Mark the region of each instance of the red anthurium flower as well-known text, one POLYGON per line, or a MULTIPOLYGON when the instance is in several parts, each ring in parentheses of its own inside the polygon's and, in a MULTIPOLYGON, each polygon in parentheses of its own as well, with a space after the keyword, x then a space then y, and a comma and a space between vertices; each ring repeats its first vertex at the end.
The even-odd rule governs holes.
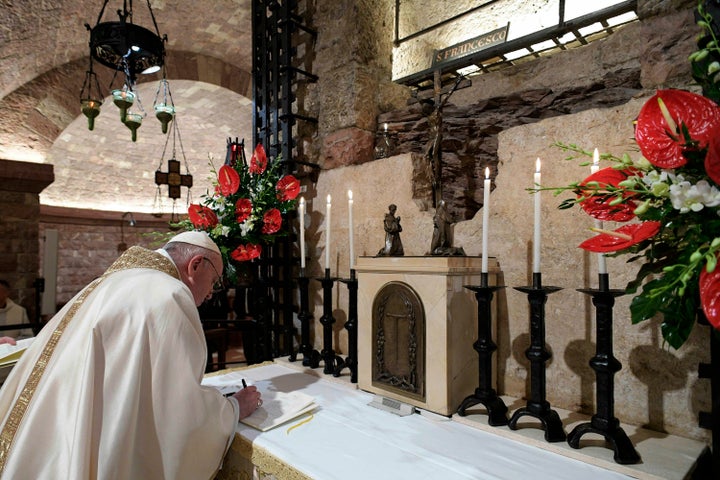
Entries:
POLYGON ((267 164, 267 158, 266 153, 262 144, 258 144, 255 149, 250 161, 249 172, 255 174, 262 174, 266 170, 267 164))
POLYGON ((686 150, 692 148, 700 150, 706 147, 711 137, 711 133, 715 126, 720 123, 720 108, 710 99, 684 90, 668 89, 659 91, 644 104, 639 114, 635 132, 636 140, 644 157, 652 164, 660 168, 677 168, 686 164, 687 160, 682 153, 686 150), (681 130, 683 123, 687 129, 691 138, 699 143, 695 146, 687 145, 681 130), (670 124, 663 113, 659 100, 660 98, 675 125, 670 124))
POLYGON ((262 247, 260 245, 247 243, 249 244, 239 246, 234 250, 230 254, 233 259, 237 261, 248 261, 259 257, 262 251, 262 247))
POLYGON ((661 223, 656 221, 646 221, 646 222, 624 225, 613 231, 601 233, 601 234, 586 240, 579 245, 579 247, 590 252, 603 253, 619 251, 630 247, 657 234, 660 229, 661 223))
POLYGON ((636 194, 633 192, 624 192, 623 197, 627 200, 615 205, 610 205, 618 197, 605 191, 608 186, 619 188, 619 184, 630 176, 637 175, 639 170, 632 169, 619 170, 609 167, 597 171, 586 178, 580 185, 579 193, 578 197, 585 197, 580 204, 581 208, 589 215, 599 220, 622 222, 628 221, 635 217, 634 211, 636 204, 630 198, 636 194), (586 187, 591 181, 595 184, 586 187))
POLYGON ((275 233, 280 229, 282 222, 281 212, 278 209, 274 208, 269 210, 263 215, 263 221, 262 234, 271 234, 275 233))
POLYGON ((219 192, 224 196, 228 196, 236 193, 240 185, 240 177, 237 171, 229 165, 223 165, 218 172, 218 182, 219 192))
POLYGON ((286 175, 278 181, 276 186, 277 194, 277 198, 282 201, 292 200, 296 198, 300 191, 300 184, 298 180, 292 175, 286 175))
POLYGON ((701 305, 706 317, 711 325, 715 328, 720 330, 720 268, 716 267, 712 273, 708 273, 706 268, 703 268, 699 277, 700 297, 701 305))
POLYGON ((249 199, 241 198, 236 203, 235 207, 236 221, 240 223, 244 222, 250 215, 252 211, 252 203, 249 199))
POLYGON ((196 204, 191 204, 188 210, 189 218, 194 227, 198 229, 205 229, 214 227, 218 223, 218 219, 215 213, 208 207, 196 204))
POLYGON ((720 185, 720 126, 714 130, 709 143, 704 165, 707 174, 715 183, 720 185))

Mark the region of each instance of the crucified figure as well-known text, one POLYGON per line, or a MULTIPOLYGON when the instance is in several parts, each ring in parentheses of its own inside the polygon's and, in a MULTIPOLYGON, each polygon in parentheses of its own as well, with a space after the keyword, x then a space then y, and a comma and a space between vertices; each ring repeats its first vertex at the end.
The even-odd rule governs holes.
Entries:
POLYGON ((433 99, 428 99, 423 101, 422 112, 427 117, 430 128, 431 139, 426 147, 425 154, 427 172, 432 186, 432 204, 435 209, 442 198, 442 160, 441 156, 442 132, 442 110, 452 94, 457 88, 460 82, 464 77, 461 75, 457 77, 455 82, 448 92, 441 93, 441 88, 440 72, 436 70, 435 81, 435 94, 433 99))

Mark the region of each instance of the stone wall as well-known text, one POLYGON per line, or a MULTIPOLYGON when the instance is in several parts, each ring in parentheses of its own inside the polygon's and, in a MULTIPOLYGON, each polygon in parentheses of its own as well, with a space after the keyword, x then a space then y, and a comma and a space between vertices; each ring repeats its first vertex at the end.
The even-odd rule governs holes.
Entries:
POLYGON ((17 303, 25 307, 31 320, 36 318, 36 300, 35 281, 37 277, 38 253, 39 212, 40 208, 39 193, 55 179, 52 166, 0 160, 0 225, 0 234, 3 240, 0 246, 0 278, 7 280, 12 289, 11 298, 17 303))
POLYGON ((313 116, 319 118, 318 130, 313 147, 313 160, 326 169, 372 161, 377 116, 382 110, 397 108, 403 104, 408 93, 406 89, 391 82, 393 11, 387 0, 342 0, 335 2, 320 2, 311 25, 319 31, 315 49, 313 72, 320 78, 310 93, 313 116))
MULTIPOLYGON (((464 199, 456 204, 455 246, 462 246, 468 255, 480 255, 482 232, 478 187, 472 185, 485 165, 493 166, 493 190, 490 200, 490 254, 499 260, 505 290, 499 297, 497 369, 500 392, 521 398, 529 393, 528 362, 523 353, 529 342, 527 297, 511 288, 531 284, 532 199, 525 190, 531 187, 535 158, 543 159, 543 184, 562 185, 585 178, 588 169, 564 161, 565 154, 550 145, 559 140, 615 154, 634 153, 632 122, 644 100, 658 87, 692 88, 687 57, 694 49, 695 28, 691 13, 696 1, 638 1, 640 21, 586 47, 472 78, 472 86, 455 91, 445 110, 447 158, 459 158, 445 185, 454 200, 460 191, 464 199)), ((326 247, 330 247, 332 275, 349 276, 346 190, 354 190, 355 255, 375 255, 383 243, 382 219, 389 203, 397 204, 403 227, 402 238, 406 255, 423 255, 429 250, 432 232, 432 210, 416 193, 423 190, 417 160, 428 140, 427 125, 417 105, 392 102, 379 109, 378 125, 388 120, 396 150, 394 156, 378 160, 322 162, 332 156, 325 141, 325 155, 318 160, 328 169, 308 192, 310 276, 320 275, 326 247), (332 244, 325 245, 324 199, 329 194, 333 197, 332 244)), ((629 316, 629 298, 621 297, 615 305, 616 355, 624 367, 616 376, 616 414, 621 421, 692 438, 708 439, 708 432, 697 427, 698 411, 709 410, 709 381, 697 379, 697 363, 709 360, 707 333, 701 326, 678 352, 663 345, 657 320, 632 326, 629 316)), ((547 299, 547 343, 554 356, 548 365, 548 400, 559 408, 590 413, 594 404, 594 374, 586 363, 594 351, 593 309, 587 297, 575 290, 595 286, 597 266, 594 258, 575 247, 588 235, 589 219, 578 211, 558 211, 559 199, 547 194, 543 201, 543 282, 563 288, 547 299)), ((347 290, 341 285, 332 292, 335 335, 340 351, 347 351, 343 325, 346 319, 347 290)), ((608 260, 612 288, 623 288, 636 271, 622 259, 608 260)), ((320 348, 322 306, 320 293, 314 292, 315 347, 320 348)), ((341 95, 341 91, 323 90, 323 95, 341 95)))
MULTIPOLYGON (((488 165, 493 179, 498 171, 497 138, 499 133, 514 126, 533 123, 546 118, 571 114, 592 108, 622 105, 645 89, 687 85, 690 68, 686 58, 692 50, 694 32, 686 27, 693 24, 690 10, 667 15, 655 16, 625 27, 607 38, 582 48, 561 53, 545 59, 527 63, 490 74, 471 77, 472 86, 455 90, 443 110, 442 159, 443 197, 457 222, 472 218, 482 205, 482 190, 476 183, 488 165), (662 37, 653 32, 663 32, 662 37)), ((416 154, 413 182, 415 187, 414 200, 423 209, 430 204, 430 187, 426 172, 428 159, 423 156, 433 138, 427 118, 419 102, 413 102, 404 109, 390 111, 380 115, 379 123, 388 122, 389 135, 397 153, 412 152, 416 154)))
MULTIPOLYGON (((481 232, 479 190, 469 182, 486 165, 493 165, 494 188, 490 201, 490 253, 498 259, 506 288, 500 299, 498 367, 500 392, 520 397, 527 393, 527 362, 522 353, 527 343, 527 300, 512 288, 530 283, 531 200, 524 190, 530 186, 533 159, 542 157, 544 182, 562 184, 584 175, 561 161, 565 155, 548 146, 559 139, 618 154, 632 148, 632 120, 643 100, 657 87, 689 87, 688 54, 694 49, 693 0, 638 0, 640 21, 588 46, 471 79, 472 85, 455 92, 446 106, 447 159, 459 158, 446 177, 448 193, 465 199, 456 204, 455 244, 472 256, 480 253, 481 232)), ((412 155, 421 155, 428 140, 427 123, 411 100, 409 89, 392 83, 393 9, 390 0, 345 0, 316 3, 311 26, 318 30, 311 70, 320 80, 302 90, 308 115, 320 118, 315 136, 308 139, 308 159, 324 167, 317 182, 307 186, 309 276, 320 275, 325 251, 324 197, 333 196, 332 275, 348 276, 348 229, 346 191, 352 189, 355 196, 355 255, 374 255, 383 244, 382 219, 389 203, 397 203, 404 228, 402 237, 407 255, 423 255, 430 248, 433 215, 417 192, 424 191, 412 155), (387 118, 398 149, 392 157, 373 161, 373 145, 378 128, 387 118)), ((657 322, 629 325, 626 297, 616 305, 617 355, 624 367, 616 379, 616 413, 623 421, 696 438, 707 438, 707 433, 697 428, 697 411, 708 409, 709 387, 694 374, 697 363, 707 358, 707 341, 700 329, 678 353, 662 347, 657 322)), ((596 266, 592 259, 574 247, 586 236, 587 218, 574 211, 558 212, 549 196, 544 200, 543 273, 547 283, 564 288, 548 299, 548 343, 554 355, 548 367, 548 399, 558 407, 584 411, 593 409, 593 381, 586 362, 593 343, 591 305, 574 289, 591 286, 596 266)), ((0 125, 0 133, 18 132, 17 145, 46 153, 63 128, 78 114, 68 101, 60 99, 65 90, 41 88, 58 76, 69 91, 86 67, 77 61, 38 77, 36 82, 4 98, 3 110, 15 113, 0 125)), ((61 221, 55 216, 42 217, 37 239, 48 228, 59 229, 64 289, 57 300, 62 303, 116 259, 120 238, 119 211, 101 222, 61 221)), ((333 310, 338 351, 347 352, 347 339, 342 327, 347 313, 347 289, 342 284, 333 290, 333 310)), ((222 64, 200 55, 181 64, 191 70, 187 78, 201 78, 222 64)), ((622 259, 608 261, 614 288, 621 288, 634 272, 622 259)), ((314 325, 322 314, 322 301, 314 281, 314 325)), ((25 70, 18 67, 5 72, 13 91, 23 82, 11 76, 25 70)), ((227 89, 247 91, 247 76, 227 89)), ((187 52, 194 36, 189 34, 177 48, 187 52)), ((44 66, 49 60, 28 57, 23 61, 44 66)), ((75 153, 70 160, 80 162, 90 157, 75 153)), ((25 200, 12 198, 5 205, 23 205, 25 200)), ((320 328, 315 333, 315 348, 321 347, 320 328)), ((135 191, 117 192, 117 198, 128 198, 135 191)), ((226 39, 228 54, 238 44, 226 39)), ((146 238, 137 236, 126 243, 143 243, 146 238)), ((236 131, 220 133, 221 142, 236 131)), ((22 268, 20 260, 7 268, 22 268)), ((35 278, 31 266, 26 277, 35 278)))
MULTIPOLYGON (((484 178, 484 169, 490 167, 491 178, 495 178, 499 170, 497 150, 498 146, 498 134, 517 125, 529 124, 545 119, 598 107, 609 107, 623 104, 641 92, 639 68, 628 68, 608 72, 603 78, 593 79, 590 84, 571 87, 545 88, 534 88, 493 98, 477 98, 471 103, 465 105, 452 103, 453 97, 443 110, 442 159, 442 197, 455 221, 470 220, 482 206, 483 191, 477 180, 484 178)), ((412 180, 414 188, 413 200, 422 208, 431 208, 431 187, 427 172, 429 161, 424 152, 433 138, 427 118, 423 114, 420 104, 414 103, 405 109, 386 113, 380 116, 381 121, 388 123, 389 136, 396 153, 412 152, 414 163, 412 180)), ((471 85, 470 90, 478 92, 477 87, 471 85)))
MULTIPOLYGON (((40 254, 39 265, 43 265, 44 257, 43 240, 48 230, 55 230, 58 234, 56 303, 58 307, 67 302, 93 279, 101 275, 119 256, 129 246, 138 245, 153 249, 163 245, 166 235, 170 235, 168 228, 169 216, 157 218, 149 214, 135 213, 131 216, 135 221, 134 227, 129 224, 130 216, 123 217, 123 212, 94 212, 85 210, 43 206, 39 212, 40 226, 39 230, 40 254)), ((42 275, 43 271, 35 274, 42 275)))

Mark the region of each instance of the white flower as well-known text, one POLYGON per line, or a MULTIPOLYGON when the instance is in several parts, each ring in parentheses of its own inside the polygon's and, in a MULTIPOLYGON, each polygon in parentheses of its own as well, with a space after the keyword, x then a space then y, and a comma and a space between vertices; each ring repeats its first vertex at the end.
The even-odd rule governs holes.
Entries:
POLYGON ((703 198, 703 202, 706 207, 714 207, 720 205, 720 190, 715 186, 711 185, 705 180, 700 180, 696 185, 696 187, 701 194, 703 198))
POLYGON ((651 170, 642 176, 642 182, 649 187, 649 190, 657 197, 667 197, 669 191, 668 172, 664 170, 660 171, 655 170, 651 170))
POLYGON ((247 218, 244 222, 240 224, 241 235, 244 237, 245 236, 250 232, 252 231, 254 224, 252 217, 247 218))
MULTIPOLYGON (((686 213, 690 211, 697 212, 701 211, 705 206, 712 207, 720 205, 720 192, 715 186, 711 186, 706 180, 700 180, 694 186, 688 181, 683 180, 670 186, 670 197, 673 207, 682 213, 686 213)), ((682 178, 678 174, 678 179, 682 178)))

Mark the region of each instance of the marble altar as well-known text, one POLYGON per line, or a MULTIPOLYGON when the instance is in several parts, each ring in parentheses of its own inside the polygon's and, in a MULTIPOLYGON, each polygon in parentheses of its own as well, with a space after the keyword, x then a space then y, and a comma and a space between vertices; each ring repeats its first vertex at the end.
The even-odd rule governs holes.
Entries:
MULTIPOLYGON (((361 389, 415 406, 442 415, 452 415, 465 397, 473 392, 478 385, 478 355, 472 346, 477 338, 477 304, 474 293, 463 286, 480 284, 481 258, 465 256, 425 256, 405 257, 359 257, 356 264, 358 283, 358 384, 361 389), (424 319, 424 336, 419 344, 425 349, 421 356, 424 362, 424 378, 418 379, 422 386, 418 393, 408 394, 396 388, 389 388, 372 375, 377 352, 376 340, 373 336, 373 306, 376 296, 384 287, 393 282, 398 283, 415 292, 421 301, 424 319)), ((492 257, 489 262, 489 285, 495 285, 499 267, 492 257)))

